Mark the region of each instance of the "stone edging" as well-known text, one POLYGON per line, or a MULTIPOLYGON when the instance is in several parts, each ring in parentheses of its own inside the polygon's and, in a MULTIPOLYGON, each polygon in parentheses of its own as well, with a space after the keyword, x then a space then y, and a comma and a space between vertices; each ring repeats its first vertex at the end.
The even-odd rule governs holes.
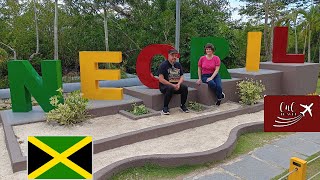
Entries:
POLYGON ((14 131, 10 123, 5 121, 8 121, 0 115, 0 119, 2 119, 3 129, 4 130, 5 142, 7 147, 8 153, 10 160, 13 172, 16 173, 14 172, 25 170, 27 165, 27 157, 22 155, 22 153, 14 132, 14 131))
POLYGON ((230 155, 234 149, 236 145, 236 141, 240 135, 245 133, 263 131, 264 123, 262 122, 254 122, 240 125, 232 129, 226 142, 222 145, 216 148, 207 151, 201 152, 182 154, 163 154, 139 156, 125 159, 111 164, 94 173, 94 180, 103 180, 110 179, 115 174, 126 169, 133 167, 138 167, 142 166, 146 164, 154 164, 169 167, 185 165, 190 165, 201 164, 224 159, 230 155))
POLYGON ((125 110, 120 110, 119 113, 120 114, 130 119, 134 120, 143 119, 141 118, 146 118, 154 116, 159 116, 162 114, 158 111, 156 111, 152 109, 146 107, 146 108, 148 111, 148 113, 146 114, 140 115, 138 116, 131 113, 125 110))

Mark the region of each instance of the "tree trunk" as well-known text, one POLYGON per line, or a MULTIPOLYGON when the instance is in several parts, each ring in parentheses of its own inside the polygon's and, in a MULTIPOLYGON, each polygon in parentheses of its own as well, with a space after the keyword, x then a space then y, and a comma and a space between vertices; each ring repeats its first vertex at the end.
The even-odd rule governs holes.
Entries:
POLYGON ((306 45, 307 41, 307 33, 308 33, 307 29, 309 25, 308 23, 306 29, 305 34, 304 45, 303 54, 305 54, 306 45))
POLYGON ((108 31, 107 16, 107 12, 106 7, 103 8, 104 14, 104 27, 105 39, 105 43, 106 51, 109 51, 108 38, 108 31))
POLYGON ((35 55, 39 54, 39 33, 38 26, 37 11, 36 4, 35 0, 33 0, 34 8, 34 14, 35 26, 36 30, 35 28, 36 34, 36 52, 32 54, 29 58, 30 62, 32 60, 35 55))
POLYGON ((309 27, 309 33, 308 48, 308 61, 310 64, 311 60, 311 24, 309 27))
POLYGON ((268 57, 269 57, 271 62, 272 59, 273 45, 273 41, 274 33, 273 28, 274 30, 275 20, 273 19, 271 19, 271 25, 270 40, 270 47, 268 57))
POLYGON ((294 28, 295 38, 295 54, 298 54, 298 45, 297 32, 296 19, 296 17, 294 22, 295 30, 294 28))
POLYGON ((12 59, 16 60, 17 59, 17 55, 15 50, 11 47, 8 45, 1 42, 0 43, 1 44, 5 46, 10 49, 13 53, 14 54, 14 58, 12 59))
POLYGON ((40 53, 39 52, 39 33, 38 26, 37 11, 36 4, 35 0, 34 1, 34 11, 35 15, 34 13, 35 17, 34 15, 35 20, 36 32, 36 54, 40 53))
MULTIPOLYGON (((108 21, 107 17, 108 19, 107 14, 108 16, 107 11, 107 5, 106 1, 104 1, 104 5, 103 9, 104 15, 104 27, 105 39, 105 43, 106 51, 109 51, 108 36, 108 26, 107 19, 108 21)), ((106 66, 107 69, 110 69, 111 68, 111 64, 109 63, 107 63, 106 66)))
POLYGON ((54 25, 54 59, 57 60, 58 60, 58 0, 55 0, 55 10, 54 25))
POLYGON ((270 61, 271 58, 269 56, 269 51, 267 37, 267 35, 268 31, 267 33, 268 26, 269 6, 270 0, 266 0, 265 5, 264 3, 265 7, 264 6, 265 10, 265 15, 264 30, 264 40, 265 50, 265 54, 268 62, 269 61, 270 61))

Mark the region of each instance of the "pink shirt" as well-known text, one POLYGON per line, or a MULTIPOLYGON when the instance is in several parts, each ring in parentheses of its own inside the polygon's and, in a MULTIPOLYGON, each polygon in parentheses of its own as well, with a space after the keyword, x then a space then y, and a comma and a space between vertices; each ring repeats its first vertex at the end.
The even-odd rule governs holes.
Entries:
POLYGON ((198 67, 201 67, 202 68, 202 72, 200 73, 205 74, 212 74, 215 70, 217 66, 220 66, 220 59, 219 57, 214 55, 212 59, 208 60, 206 56, 204 56, 200 57, 199 61, 198 62, 198 67))

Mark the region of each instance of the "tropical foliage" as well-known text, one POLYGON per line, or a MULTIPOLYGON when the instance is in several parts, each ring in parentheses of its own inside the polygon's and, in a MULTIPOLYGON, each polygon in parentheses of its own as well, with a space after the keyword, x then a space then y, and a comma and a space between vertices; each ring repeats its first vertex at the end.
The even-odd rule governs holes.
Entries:
MULTIPOLYGON (((50 104, 56 108, 52 110, 47 113, 46 114, 46 121, 52 123, 52 122, 57 123, 61 125, 74 125, 78 123, 83 122, 88 117, 89 117, 87 109, 88 101, 88 99, 82 97, 82 95, 79 90, 77 91, 71 92, 66 98, 64 102, 65 103, 59 102, 59 96, 54 96, 50 98, 50 104)), ((62 96, 62 91, 63 90, 59 89, 61 94, 59 95, 62 96)))
MULTIPOLYGON (((150 44, 158 43, 163 44, 175 44, 175 14, 176 2, 172 0, 83 0, 79 1, 69 0, 56 1, 46 0, 21 1, 17 0, 0 1, 0 51, 0 63, 7 59, 14 59, 14 51, 18 59, 30 60, 39 72, 40 70, 40 59, 55 59, 55 52, 58 52, 58 59, 62 60, 64 75, 73 72, 79 72, 79 51, 98 51, 102 50, 121 51, 123 55, 123 64, 112 66, 113 68, 121 66, 121 70, 131 73, 135 73, 135 65, 137 57, 142 48, 150 44), (57 6, 58 13, 54 13, 56 2, 60 2, 57 6), (54 20, 56 14, 58 18, 57 24, 54 20), (55 36, 55 28, 59 29, 55 36), (59 44, 56 49, 54 42, 59 44), (56 35, 59 39, 54 41, 56 35)), ((213 36, 222 37, 228 40, 230 47, 230 54, 223 62, 228 68, 243 67, 245 63, 247 32, 252 31, 260 31, 264 32, 261 56, 262 61, 269 60, 272 49, 272 27, 279 25, 289 26, 289 53, 306 53, 306 61, 313 62, 319 62, 320 46, 320 7, 317 0, 311 5, 311 1, 287 0, 266 1, 258 0, 243 0, 247 5, 238 8, 243 16, 243 20, 234 20, 231 15, 233 10, 228 1, 200 0, 182 0, 181 5, 181 21, 180 50, 181 56, 180 60, 187 73, 190 68, 190 42, 192 37, 200 37, 213 36)), ((6 79, 6 66, 0 66, 0 80, 6 79)), ((155 68, 161 59, 158 58, 151 67, 155 68)))
POLYGON ((132 110, 128 111, 131 113, 137 116, 149 113, 149 111, 145 105, 143 104, 137 105, 135 102, 132 106, 132 110))
POLYGON ((263 98, 263 91, 265 91, 265 86, 260 79, 260 81, 258 81, 251 79, 246 79, 237 83, 238 95, 239 93, 240 98, 240 102, 241 104, 250 105, 256 104, 259 100, 263 98))

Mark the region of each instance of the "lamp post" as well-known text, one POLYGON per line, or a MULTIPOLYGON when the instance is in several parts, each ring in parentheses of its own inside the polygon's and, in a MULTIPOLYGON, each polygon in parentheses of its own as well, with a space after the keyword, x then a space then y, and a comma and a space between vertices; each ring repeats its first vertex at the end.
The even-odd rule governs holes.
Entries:
MULTIPOLYGON (((180 0, 176 0, 176 25, 175 40, 175 49, 179 52, 181 51, 179 51, 180 35, 180 10, 181 2, 180 0)), ((176 60, 179 62, 179 59, 176 60)))
POLYGON ((180 10, 181 2, 180 0, 176 0, 176 25, 175 40, 175 48, 178 52, 179 50, 180 34, 180 10))

